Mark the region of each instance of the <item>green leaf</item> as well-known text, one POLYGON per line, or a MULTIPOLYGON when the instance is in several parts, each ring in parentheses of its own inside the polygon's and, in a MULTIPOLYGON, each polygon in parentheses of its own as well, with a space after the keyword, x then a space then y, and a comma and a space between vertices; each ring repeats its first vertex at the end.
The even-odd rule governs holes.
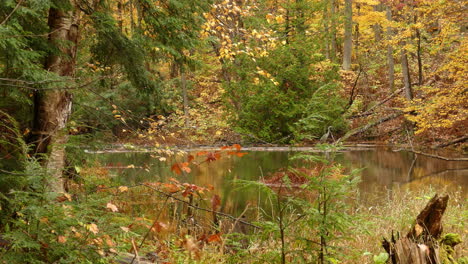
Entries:
POLYGON ((387 253, 380 253, 378 256, 374 256, 373 259, 374 263, 377 264, 385 264, 389 257, 389 254, 387 253))

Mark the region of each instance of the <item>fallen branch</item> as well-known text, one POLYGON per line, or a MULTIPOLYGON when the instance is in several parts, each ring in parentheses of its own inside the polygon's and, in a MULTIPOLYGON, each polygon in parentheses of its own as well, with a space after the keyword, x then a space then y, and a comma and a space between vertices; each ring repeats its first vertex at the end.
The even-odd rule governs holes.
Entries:
POLYGON ((467 139, 468 141, 468 135, 465 135, 465 136, 458 138, 448 142, 437 145, 434 147, 433 147, 434 149, 446 147, 454 144, 465 142, 467 139))
POLYGON ((354 84, 351 91, 350 98, 348 104, 345 108, 345 111, 349 109, 353 103, 355 98, 354 91, 355 93, 355 88, 357 87, 357 83, 362 72, 362 68, 360 68, 359 72, 354 82, 354 84))
POLYGON ((397 149, 399 150, 394 150, 394 152, 405 151, 411 152, 417 154, 429 157, 443 160, 448 161, 468 161, 468 158, 450 158, 434 154, 427 153, 413 150, 409 149, 397 149))
POLYGON ((369 123, 361 127, 352 130, 347 133, 336 141, 335 144, 337 144, 346 140, 350 137, 364 132, 373 127, 394 119, 404 114, 403 112, 398 112, 375 121, 369 123))
POLYGON ((373 110, 380 106, 384 104, 391 99, 400 93, 405 89, 403 88, 401 88, 397 90, 380 102, 373 106, 369 109, 363 113, 353 116, 350 117, 353 118, 357 118, 367 116, 373 113, 373 110))

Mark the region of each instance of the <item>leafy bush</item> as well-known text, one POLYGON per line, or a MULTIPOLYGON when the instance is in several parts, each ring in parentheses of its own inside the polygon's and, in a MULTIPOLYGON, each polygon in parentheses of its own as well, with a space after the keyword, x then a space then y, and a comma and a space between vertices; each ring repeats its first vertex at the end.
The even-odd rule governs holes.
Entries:
POLYGON ((255 63, 247 55, 241 55, 229 68, 239 77, 237 81, 225 82, 228 100, 232 116, 231 120, 234 126, 242 133, 249 134, 267 141, 288 141, 292 139, 315 138, 320 137, 326 130, 328 126, 332 126, 336 129, 343 129, 345 125, 341 115, 343 103, 337 94, 338 82, 337 66, 326 61, 321 54, 315 53, 316 48, 311 43, 298 42, 278 47, 269 56, 258 59, 255 63))

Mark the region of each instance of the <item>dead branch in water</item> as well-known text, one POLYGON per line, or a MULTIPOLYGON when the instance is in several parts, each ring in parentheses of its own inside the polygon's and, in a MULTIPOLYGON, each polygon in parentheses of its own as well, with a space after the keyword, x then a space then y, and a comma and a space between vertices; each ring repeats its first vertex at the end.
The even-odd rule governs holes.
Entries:
POLYGON ((465 136, 458 138, 448 142, 437 145, 433 147, 434 149, 446 147, 451 145, 464 142, 468 140, 468 135, 465 135, 465 136))
POLYGON ((417 154, 429 157, 443 160, 448 161, 468 161, 468 158, 450 158, 438 155, 422 152, 409 149, 397 149, 399 150, 394 150, 394 152, 405 151, 411 152, 417 154))

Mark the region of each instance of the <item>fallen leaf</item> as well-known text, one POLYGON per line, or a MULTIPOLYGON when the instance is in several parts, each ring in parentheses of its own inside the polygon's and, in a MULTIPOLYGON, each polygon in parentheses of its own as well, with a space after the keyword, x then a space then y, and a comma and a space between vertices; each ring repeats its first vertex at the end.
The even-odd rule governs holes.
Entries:
POLYGON ((87 230, 88 230, 94 234, 97 234, 99 231, 98 226, 96 224, 92 223, 87 225, 86 226, 87 230))
POLYGON ((107 202, 106 208, 111 210, 113 212, 118 212, 118 210, 117 206, 109 202, 108 204, 107 202))
POLYGON ((67 240, 65 236, 58 236, 57 238, 57 242, 60 243, 66 243, 67 240))
POLYGON ((124 192, 128 191, 128 187, 126 186, 119 186, 118 189, 120 192, 124 192))

